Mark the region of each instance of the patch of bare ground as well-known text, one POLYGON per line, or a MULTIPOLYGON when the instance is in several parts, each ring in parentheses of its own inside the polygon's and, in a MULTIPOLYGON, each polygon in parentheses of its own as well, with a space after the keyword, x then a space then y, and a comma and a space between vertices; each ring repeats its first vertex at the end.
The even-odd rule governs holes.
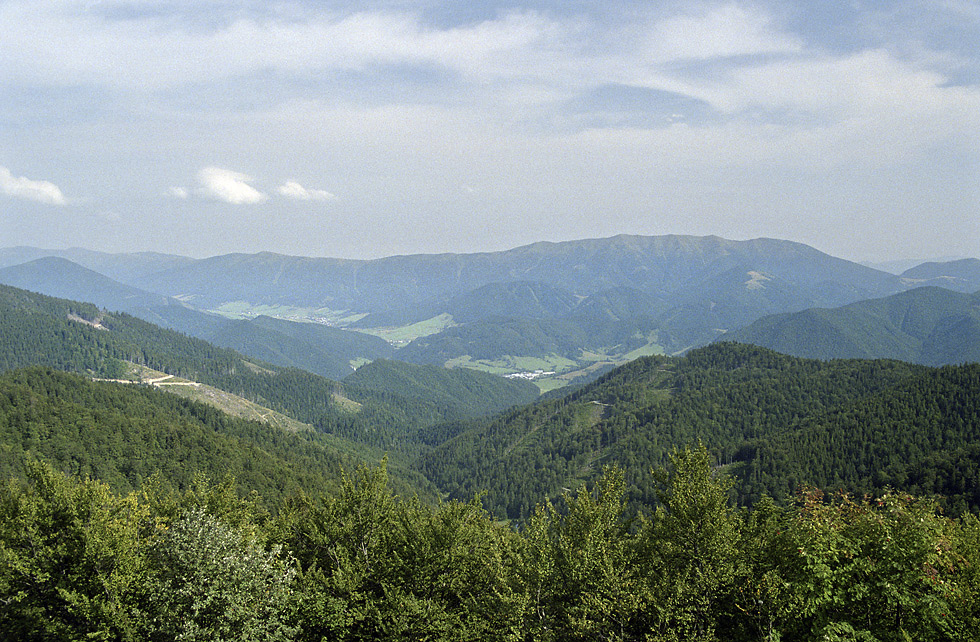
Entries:
POLYGON ((101 315, 97 317, 93 320, 89 320, 72 313, 67 313, 67 320, 85 324, 100 330, 108 331, 109 330, 100 324, 103 318, 101 315))
POLYGON ((131 369, 130 375, 133 379, 101 380, 129 384, 151 385, 182 397, 211 405, 228 414, 242 419, 258 421, 274 427, 290 431, 312 430, 311 426, 293 419, 283 414, 260 405, 241 397, 199 382, 177 377, 134 364, 129 364, 131 369))

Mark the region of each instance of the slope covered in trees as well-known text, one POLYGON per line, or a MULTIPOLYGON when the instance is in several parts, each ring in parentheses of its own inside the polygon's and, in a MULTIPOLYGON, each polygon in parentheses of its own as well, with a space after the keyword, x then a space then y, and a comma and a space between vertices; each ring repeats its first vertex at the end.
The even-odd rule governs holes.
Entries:
POLYGON ((290 497, 271 516, 227 485, 198 484, 178 494, 153 487, 140 494, 116 495, 99 481, 68 478, 39 463, 29 465, 25 477, 0 485, 0 617, 5 633, 19 640, 77 639, 338 640, 526 641, 543 640, 681 641, 952 640, 968 642, 980 639, 980 523, 973 515, 954 520, 937 513, 933 504, 896 493, 861 499, 804 491, 793 506, 782 509, 767 501, 750 510, 735 510, 728 501, 729 480, 717 474, 704 448, 673 450, 665 465, 651 473, 660 503, 655 513, 637 518, 624 507, 624 479, 611 469, 591 488, 563 495, 558 504, 542 503, 520 532, 494 522, 477 501, 445 503, 433 508, 391 494, 384 469, 360 469, 344 479, 338 492, 290 497))
POLYGON ((965 294, 937 287, 923 287, 881 299, 868 300, 833 309, 817 308, 799 312, 765 317, 726 335, 725 340, 756 344, 787 354, 811 358, 889 358, 935 366, 980 361, 980 294, 965 294))
POLYGON ((980 469, 974 445, 980 438, 980 365, 932 369, 896 361, 855 360, 826 362, 789 357, 752 346, 724 343, 693 351, 683 358, 650 357, 636 361, 561 399, 544 401, 446 435, 448 439, 420 458, 420 470, 452 497, 464 498, 486 489, 485 504, 499 517, 526 518, 540 497, 554 497, 595 477, 603 464, 616 464, 625 471, 631 500, 650 506, 656 497, 646 472, 663 463, 671 448, 701 439, 735 475, 737 495, 745 502, 757 501, 764 493, 785 499, 803 482, 863 491, 880 489, 889 484, 926 493, 946 493, 945 504, 956 511, 980 506, 970 484, 980 469), (938 463, 961 471, 950 479, 932 474, 938 463))
MULTIPOLYGON (((112 314, 99 310, 96 306, 43 296, 0 285, 0 371, 41 364, 68 371, 113 376, 121 362, 130 362, 210 385, 244 397, 340 437, 392 451, 414 451, 406 437, 427 426, 473 415, 450 398, 452 394, 407 397, 370 387, 339 383, 296 368, 285 368, 245 359, 241 354, 145 322, 124 314, 112 314)), ((500 378, 469 377, 470 385, 485 384, 487 397, 502 405, 525 402, 528 390, 500 378)), ((444 375, 446 381, 468 377, 466 373, 444 375)))
MULTIPOLYGON (((235 477, 239 491, 258 493, 272 503, 298 491, 326 491, 339 488, 340 469, 355 467, 361 458, 337 449, 337 445, 311 431, 285 432, 257 422, 235 419, 207 405, 195 403, 148 386, 89 381, 83 377, 39 367, 0 374, 0 476, 23 475, 25 461, 36 457, 67 473, 101 479, 119 493, 139 489, 158 474, 157 482, 176 489, 190 488, 197 474, 219 480, 228 475, 235 477)), ((399 476, 397 484, 404 491, 424 490, 427 484, 414 474, 411 483, 399 476)))
POLYGON ((378 360, 359 368, 344 380, 344 384, 362 389, 388 393, 410 399, 414 398, 431 400, 457 408, 460 417, 474 418, 493 414, 517 405, 522 405, 536 400, 539 395, 538 387, 527 381, 504 378, 486 373, 461 369, 447 369, 439 367, 415 365, 397 361, 378 360))

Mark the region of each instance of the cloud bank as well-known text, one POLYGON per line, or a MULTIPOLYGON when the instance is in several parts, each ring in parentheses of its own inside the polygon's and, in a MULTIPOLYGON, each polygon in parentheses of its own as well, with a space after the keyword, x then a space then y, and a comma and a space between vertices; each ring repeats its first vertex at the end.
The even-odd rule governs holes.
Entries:
POLYGON ((0 166, 0 191, 7 195, 12 197, 35 201, 51 205, 63 206, 68 204, 59 187, 49 181, 29 179, 25 177, 16 177, 5 167, 0 166))

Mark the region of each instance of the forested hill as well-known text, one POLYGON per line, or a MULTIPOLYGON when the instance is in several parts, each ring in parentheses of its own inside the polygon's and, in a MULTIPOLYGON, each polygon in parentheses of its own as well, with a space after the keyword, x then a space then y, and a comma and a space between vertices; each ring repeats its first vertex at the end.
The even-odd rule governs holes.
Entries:
MULTIPOLYGON (((151 387, 95 382, 78 375, 38 367, 0 374, 0 478, 22 477, 27 460, 40 457, 58 470, 83 477, 99 478, 120 493, 139 490, 157 474, 156 483, 170 489, 190 489, 201 474, 215 484, 233 476, 233 490, 244 495, 254 491, 271 506, 298 492, 329 492, 339 489, 342 469, 353 470, 360 461, 311 431, 287 432, 257 422, 235 419, 209 406, 187 400, 151 387)), ((404 492, 422 492, 427 485, 415 475, 408 481, 396 471, 391 479, 404 492)))
POLYGON ((462 369, 449 369, 433 366, 423 366, 382 359, 360 367, 343 381, 345 385, 397 395, 410 399, 425 399, 439 402, 449 406, 458 407, 465 416, 472 418, 494 414, 514 406, 534 402, 539 396, 538 388, 531 382, 520 379, 507 379, 484 372, 462 369))
MULTIPOLYGON (((109 314, 92 305, 43 296, 7 286, 0 286, 0 371, 37 365, 113 378, 119 375, 124 363, 129 362, 210 385, 264 405, 337 436, 388 450, 404 448, 405 437, 428 425, 474 416, 471 410, 445 395, 439 399, 402 396, 373 388, 339 383, 296 368, 283 368, 244 358, 241 354, 145 322, 124 314, 109 314)), ((527 401, 527 390, 499 377, 480 376, 487 397, 519 403, 527 401)), ((474 379, 467 374, 449 374, 448 379, 458 376, 474 379)))
POLYGON ((633 502, 654 503, 649 470, 663 464, 672 447, 702 441, 737 479, 736 489, 741 501, 754 502, 764 493, 785 498, 804 482, 861 491, 892 485, 923 494, 942 493, 949 508, 980 507, 980 498, 974 491, 980 482, 980 365, 933 369, 896 361, 868 360, 817 361, 790 357, 754 346, 726 343, 695 350, 682 358, 648 357, 624 366, 561 400, 544 401, 461 432, 421 458, 420 469, 452 497, 470 497, 474 491, 487 490, 486 503, 499 517, 526 518, 538 500, 594 479, 604 464, 616 464, 624 469, 633 502))
POLYGON ((788 354, 811 358, 891 358, 934 366, 980 361, 980 293, 968 294, 937 287, 922 287, 884 298, 862 301, 838 308, 818 308, 764 317, 740 329, 724 335, 724 339, 763 346, 788 354))

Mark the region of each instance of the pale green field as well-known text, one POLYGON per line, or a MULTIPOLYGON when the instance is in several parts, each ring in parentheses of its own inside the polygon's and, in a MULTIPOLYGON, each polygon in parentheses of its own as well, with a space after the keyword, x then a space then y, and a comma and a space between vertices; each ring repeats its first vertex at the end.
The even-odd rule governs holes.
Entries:
POLYGON ((627 353, 622 357, 623 361, 631 361, 644 356, 662 355, 666 353, 661 345, 651 342, 646 345, 627 353))
POLYGON ((565 386, 568 382, 559 378, 543 378, 534 380, 531 382, 537 385, 541 393, 543 394, 565 386))
POLYGON ((338 311, 327 308, 313 308, 282 305, 261 305, 251 304, 244 301, 225 302, 227 303, 209 311, 225 317, 235 319, 248 319, 260 316, 267 316, 292 321, 322 323, 335 326, 342 327, 363 318, 366 314, 351 314, 345 310, 338 311))
POLYGON ((569 359, 555 355, 551 355, 547 357, 520 357, 508 356, 495 360, 474 360, 468 354, 458 358, 447 361, 445 366, 450 368, 463 367, 501 375, 519 372, 532 372, 536 370, 549 371, 560 373, 579 367, 578 363, 569 359))
POLYGON ((350 366, 355 370, 364 365, 371 363, 370 359, 365 358, 361 358, 353 359, 349 361, 350 366))
POLYGON ((408 344, 414 339, 435 334, 456 325, 451 315, 444 313, 435 317, 409 325, 372 328, 358 328, 357 331, 379 337, 398 347, 408 344))

